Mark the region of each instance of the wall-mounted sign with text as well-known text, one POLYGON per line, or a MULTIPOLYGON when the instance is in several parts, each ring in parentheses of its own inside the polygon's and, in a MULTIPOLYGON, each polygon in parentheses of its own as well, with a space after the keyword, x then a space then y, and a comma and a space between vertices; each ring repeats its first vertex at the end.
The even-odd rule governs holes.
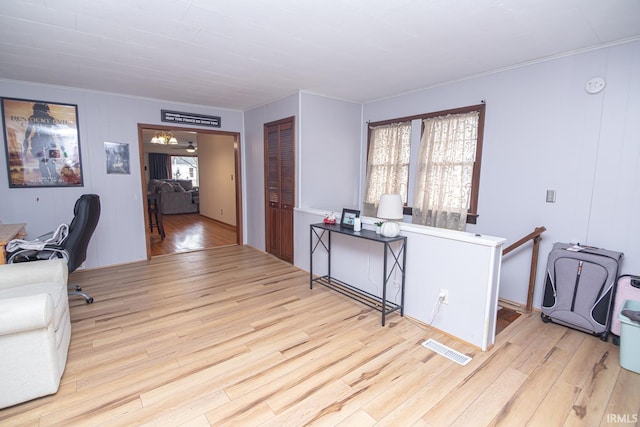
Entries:
POLYGON ((188 124, 193 125, 214 127, 221 128, 221 117, 217 116, 213 116, 180 112, 165 110, 161 110, 161 121, 166 122, 188 124))

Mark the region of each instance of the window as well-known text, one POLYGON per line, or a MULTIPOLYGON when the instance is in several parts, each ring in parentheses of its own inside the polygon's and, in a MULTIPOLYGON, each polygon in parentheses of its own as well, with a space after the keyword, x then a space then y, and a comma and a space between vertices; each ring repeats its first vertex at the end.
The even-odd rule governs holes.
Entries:
POLYGON ((193 187, 199 187, 198 164, 198 158, 190 156, 171 156, 171 171, 174 179, 191 180, 193 187))
POLYGON ((370 127, 369 132, 369 142, 365 199, 363 207, 363 215, 375 217, 379 199, 382 194, 400 194, 405 205, 407 201, 410 155, 411 133, 411 121, 406 121, 401 123, 396 123, 370 127))
POLYGON ((405 214, 412 215, 414 223, 450 228, 463 229, 466 223, 475 224, 478 216, 477 210, 485 108, 485 103, 473 106, 408 117, 370 124, 369 156, 367 166, 367 187, 363 209, 365 215, 375 217, 375 209, 366 210, 373 201, 376 205, 380 195, 386 192, 401 193, 406 203, 405 214), (381 174, 375 171, 375 162, 371 158, 374 149, 373 145, 376 139, 373 135, 373 129, 389 126, 394 122, 401 122, 409 127, 409 148, 403 148, 408 158, 412 150, 418 153, 406 166, 407 176, 394 176, 389 173, 383 175, 396 186, 389 185, 380 193, 370 192, 371 175, 381 174), (411 121, 417 126, 422 123, 422 134, 419 142, 417 135, 412 138, 410 134, 411 121), (412 175, 408 175, 410 170, 416 171, 412 175), (411 192, 406 195, 407 188, 411 192))
POLYGON ((451 229, 464 230, 470 205, 473 173, 475 161, 479 114, 478 110, 465 113, 451 114, 425 119, 418 158, 417 178, 413 203, 413 223, 451 229))

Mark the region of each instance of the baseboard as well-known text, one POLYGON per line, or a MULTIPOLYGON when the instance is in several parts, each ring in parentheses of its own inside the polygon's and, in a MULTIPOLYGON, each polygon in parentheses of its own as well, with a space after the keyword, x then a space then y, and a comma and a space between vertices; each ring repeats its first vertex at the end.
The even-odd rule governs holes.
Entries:
POLYGON ((526 312, 526 305, 522 304, 502 298, 498 298, 498 305, 507 308, 517 311, 524 312, 526 312))
MULTIPOLYGON (((415 318, 408 316, 405 313, 404 317, 410 321, 416 324, 425 329, 428 329, 436 333, 443 335, 452 339, 464 345, 469 346, 473 348, 478 351, 482 352, 482 349, 478 346, 471 343, 460 338, 450 334, 440 329, 435 327, 415 318)), ((487 351, 491 350, 493 344, 487 347, 487 351)))

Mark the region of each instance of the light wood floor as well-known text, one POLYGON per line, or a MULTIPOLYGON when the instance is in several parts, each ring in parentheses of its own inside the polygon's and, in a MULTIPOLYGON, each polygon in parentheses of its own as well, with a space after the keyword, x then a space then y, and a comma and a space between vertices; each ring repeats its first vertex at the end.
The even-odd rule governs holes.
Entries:
POLYGON ((72 337, 67 366, 58 393, 0 411, 0 425, 113 426, 155 425, 326 426, 485 426, 635 425, 613 422, 634 419, 640 408, 640 376, 620 368, 618 348, 597 338, 553 324, 543 324, 537 314, 523 314, 499 334, 493 350, 484 353, 428 329, 407 318, 391 315, 386 327, 381 327, 379 314, 323 287, 308 289, 308 273, 250 247, 231 246, 154 258, 148 262, 74 273, 70 276, 96 299, 90 306, 81 299, 71 299, 72 337), (429 337, 473 357, 465 368, 419 345, 429 337))
POLYGON ((163 223, 166 237, 162 240, 156 227, 150 235, 152 256, 163 255, 228 245, 236 244, 237 240, 236 228, 196 213, 185 214, 163 215, 163 223))

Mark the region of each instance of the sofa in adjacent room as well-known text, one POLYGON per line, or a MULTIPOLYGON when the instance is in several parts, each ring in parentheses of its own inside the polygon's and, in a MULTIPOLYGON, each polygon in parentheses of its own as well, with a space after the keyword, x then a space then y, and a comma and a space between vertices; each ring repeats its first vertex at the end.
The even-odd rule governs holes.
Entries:
POLYGON ((29 400, 57 392, 66 364, 71 334, 71 328, 67 289, 68 270, 66 262, 62 259, 49 260, 0 265, 0 408, 11 406, 29 400))
POLYGON ((197 188, 193 188, 192 181, 188 180, 178 180, 162 179, 164 180, 151 179, 148 184, 147 192, 157 192, 161 193, 162 214, 171 214, 194 213, 199 211, 199 192, 197 188))

